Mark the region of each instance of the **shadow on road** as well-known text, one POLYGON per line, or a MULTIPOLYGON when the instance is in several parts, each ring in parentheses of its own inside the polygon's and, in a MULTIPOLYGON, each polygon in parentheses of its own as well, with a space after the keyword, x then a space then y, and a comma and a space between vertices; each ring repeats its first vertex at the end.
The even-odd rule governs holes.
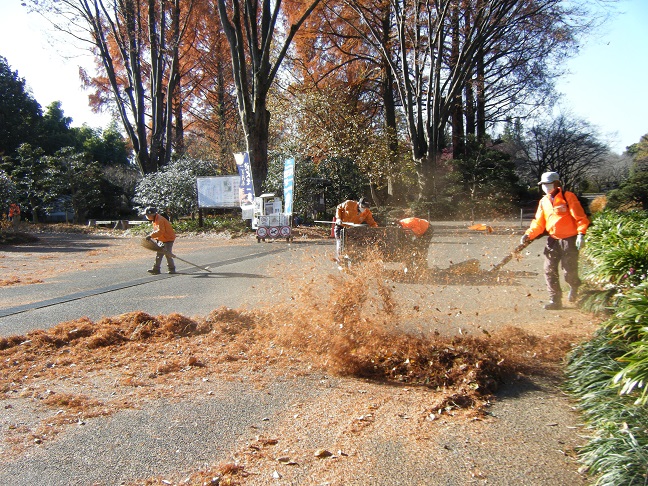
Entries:
POLYGON ((88 241, 83 241, 75 234, 51 234, 35 236, 30 234, 29 236, 35 239, 31 241, 27 241, 15 244, 0 245, 0 252, 15 253, 25 252, 34 253, 64 253, 87 252, 111 246, 110 241, 102 242, 101 239, 110 240, 113 238, 98 236, 92 236, 92 239, 88 241))
MULTIPOLYGON (((247 273, 225 272, 214 272, 210 273, 190 274, 184 273, 190 275, 194 278, 243 278, 264 279, 269 277, 265 275, 247 273)), ((177 272, 177 274, 181 274, 184 272, 177 272)))

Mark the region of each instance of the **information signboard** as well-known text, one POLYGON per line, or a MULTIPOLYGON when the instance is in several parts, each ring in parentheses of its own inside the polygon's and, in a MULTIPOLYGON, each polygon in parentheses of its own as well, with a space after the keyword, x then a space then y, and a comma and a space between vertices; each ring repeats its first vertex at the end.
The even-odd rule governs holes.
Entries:
POLYGON ((240 193, 239 189, 240 183, 240 178, 237 174, 231 176, 197 177, 198 204, 200 208, 219 208, 240 207, 240 193))

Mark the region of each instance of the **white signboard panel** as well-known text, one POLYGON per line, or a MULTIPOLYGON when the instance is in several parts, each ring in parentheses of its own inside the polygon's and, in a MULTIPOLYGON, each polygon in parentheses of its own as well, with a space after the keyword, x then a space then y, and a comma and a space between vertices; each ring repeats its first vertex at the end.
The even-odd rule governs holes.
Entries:
POLYGON ((198 206, 202 208, 240 207, 240 190, 239 192, 240 178, 237 174, 232 176, 202 177, 197 177, 198 206))

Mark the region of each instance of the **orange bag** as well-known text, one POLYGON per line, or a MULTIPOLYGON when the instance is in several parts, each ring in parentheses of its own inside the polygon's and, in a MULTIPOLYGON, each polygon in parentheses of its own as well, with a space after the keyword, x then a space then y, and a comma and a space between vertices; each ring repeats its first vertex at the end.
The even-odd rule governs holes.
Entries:
POLYGON ((429 222, 424 219, 413 217, 400 220, 399 223, 403 228, 411 230, 416 236, 421 236, 426 233, 429 227, 429 222))

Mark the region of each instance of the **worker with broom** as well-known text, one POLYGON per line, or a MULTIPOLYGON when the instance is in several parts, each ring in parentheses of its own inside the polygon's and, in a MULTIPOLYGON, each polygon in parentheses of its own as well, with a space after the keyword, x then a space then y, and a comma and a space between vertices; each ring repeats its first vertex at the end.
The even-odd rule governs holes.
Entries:
POLYGON ((170 223, 166 218, 159 214, 157 208, 148 206, 145 210, 145 215, 148 220, 152 222, 153 226, 153 232, 145 238, 149 241, 157 240, 159 244, 159 248, 157 251, 154 267, 147 272, 156 275, 160 273, 162 258, 166 257, 168 269, 168 273, 172 274, 176 274, 172 251, 173 245, 176 235, 170 223))
POLYGON ((539 183, 545 195, 540 201, 534 218, 531 223, 530 227, 521 238, 521 246, 543 234, 546 230, 549 236, 544 251, 544 268, 545 278, 550 300, 543 308, 550 310, 558 310, 562 308, 562 290, 560 284, 558 266, 561 265, 564 272, 565 280, 570 287, 568 302, 576 302, 578 294, 578 289, 581 283, 578 273, 578 261, 579 251, 583 244, 585 234, 590 223, 576 195, 571 192, 563 191, 559 174, 555 172, 544 172, 539 183))

